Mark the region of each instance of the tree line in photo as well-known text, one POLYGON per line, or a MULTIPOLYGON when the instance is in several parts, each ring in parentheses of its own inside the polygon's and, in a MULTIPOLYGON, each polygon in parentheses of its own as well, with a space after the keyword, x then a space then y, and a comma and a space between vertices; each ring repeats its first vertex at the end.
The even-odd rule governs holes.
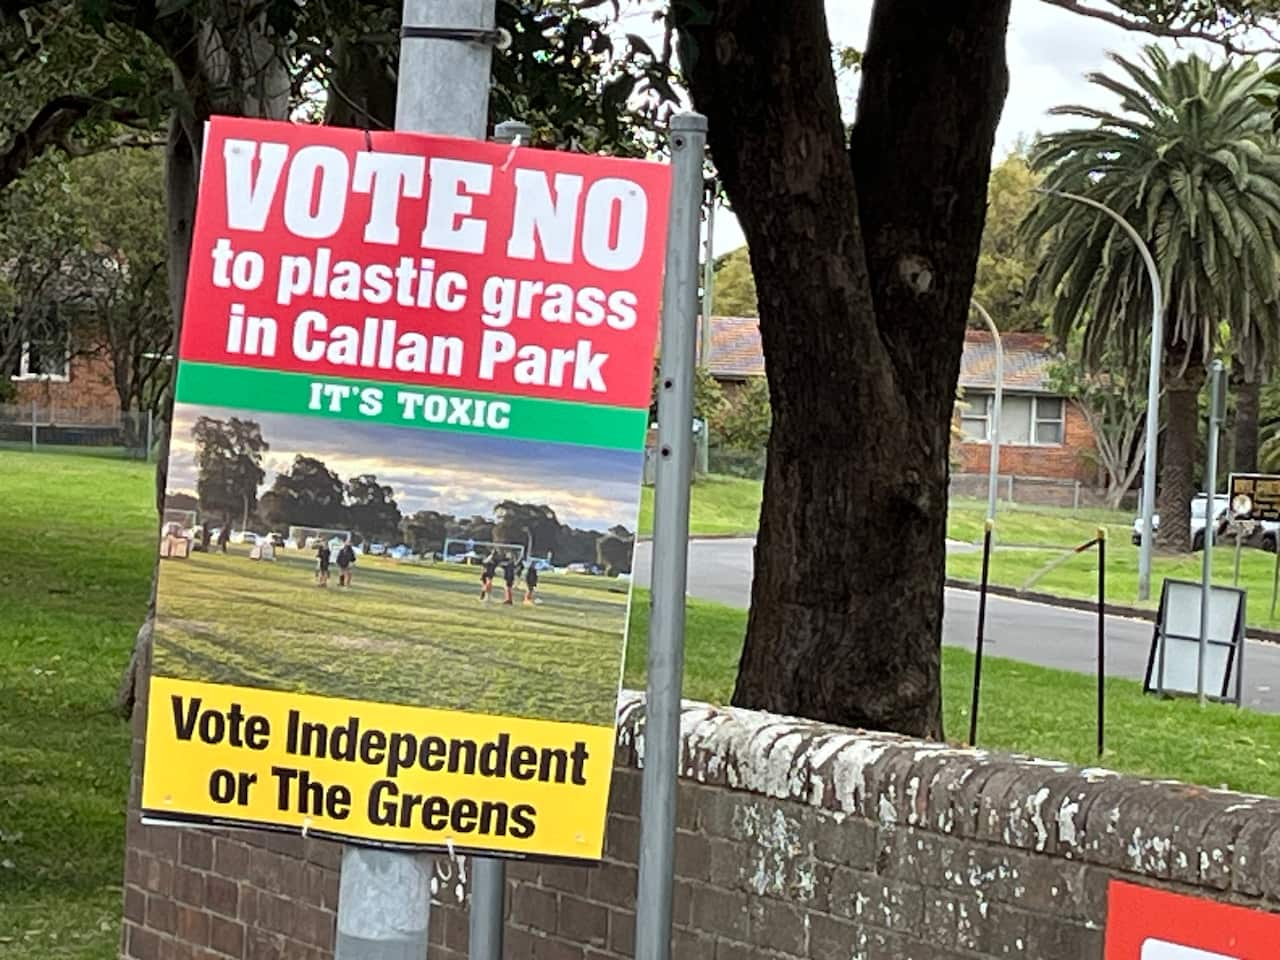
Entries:
MULTIPOLYGON (((527 556, 550 557, 556 566, 578 563, 597 566, 608 575, 630 572, 634 533, 619 524, 605 531, 577 528, 561 521, 552 506, 504 500, 494 505, 491 516, 458 516, 443 511, 425 510, 404 514, 392 489, 372 474, 361 474, 345 480, 318 458, 298 453, 289 469, 278 473, 270 487, 258 495, 267 476, 261 461, 270 448, 258 422, 233 416, 225 420, 200 416, 192 429, 197 473, 195 494, 170 492, 165 503, 169 508, 196 510, 204 518, 260 532, 285 531, 291 526, 349 530, 357 542, 404 545, 421 556, 443 555, 447 539, 524 545, 527 556)), ((450 549, 450 553, 465 552, 465 546, 450 549)))

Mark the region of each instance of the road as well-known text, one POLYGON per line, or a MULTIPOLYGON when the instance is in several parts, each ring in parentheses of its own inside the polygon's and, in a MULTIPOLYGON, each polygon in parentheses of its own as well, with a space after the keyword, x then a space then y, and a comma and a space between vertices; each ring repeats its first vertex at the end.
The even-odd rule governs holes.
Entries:
MULTIPOLYGON (((987 654, 1078 672, 1092 672, 1095 666, 1096 616, 1092 613, 992 595, 987 601, 987 654)), ((747 539, 690 541, 689 595, 742 608, 749 606, 754 540, 747 539)), ((1153 630, 1151 622, 1121 617, 1107 617, 1107 674, 1143 681, 1153 630)), ((1245 704, 1263 711, 1280 713, 1280 645, 1248 640, 1245 655, 1245 704)), ((946 590, 943 643, 974 649, 978 597, 974 591, 946 590)), ((648 586, 650 576, 650 543, 640 543, 636 550, 635 583, 648 586)), ((949 549, 970 549, 965 545, 949 545, 949 549)))

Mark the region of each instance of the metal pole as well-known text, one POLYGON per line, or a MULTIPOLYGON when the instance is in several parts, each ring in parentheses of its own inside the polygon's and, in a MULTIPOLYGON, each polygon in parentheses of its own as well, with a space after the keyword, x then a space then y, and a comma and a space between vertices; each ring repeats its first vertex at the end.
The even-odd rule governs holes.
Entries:
POLYGON ((989 412, 989 438, 990 446, 988 488, 988 520, 995 521, 997 507, 997 488, 1000 453, 1000 420, 1002 408, 1003 354, 1002 340, 999 331, 989 313, 977 300, 971 300, 971 304, 983 319, 992 335, 995 348, 996 361, 995 368, 994 409, 989 412))
POLYGON ((1097 533, 1098 554, 1099 560, 1097 622, 1097 755, 1100 759, 1104 753, 1105 695, 1105 598, 1106 528, 1099 526, 1097 533))
MULTIPOLYGON (((432 866, 429 856, 345 847, 343 856, 334 960, 421 960, 426 957, 432 866)), ((492 49, 489 45, 442 39, 405 39, 400 47, 396 129, 483 139, 487 126, 492 49)), ((404 0, 402 19, 403 25, 492 29, 495 24, 495 0, 404 0)))
MULTIPOLYGON (((470 892, 469 936, 469 957, 473 960, 500 960, 503 951, 506 873, 505 860, 488 857, 474 857, 472 861, 470 892)), ((495 125, 494 140, 501 143, 518 143, 528 144, 532 137, 532 128, 526 123, 514 119, 495 125)), ((533 556, 533 532, 526 528, 529 561, 533 556)))
POLYGON ((1163 294, 1159 272, 1152 254, 1141 236, 1122 216, 1098 201, 1072 193, 1046 188, 1036 188, 1036 192, 1053 195, 1085 204, 1106 214, 1118 224, 1134 243, 1144 262, 1152 290, 1152 305, 1145 446, 1142 495, 1142 535, 1139 555, 1138 600, 1146 600, 1150 597, 1156 487, 1158 430, 1159 426, 1160 365, 1163 352, 1163 294))
POLYGON ((149 463, 151 461, 154 438, 154 412, 148 409, 147 414, 146 444, 145 451, 145 461, 149 463))
POLYGON ((1214 360, 1211 370, 1208 437, 1205 478, 1206 503, 1205 508, 1205 525, 1203 537, 1203 559, 1197 671, 1197 696, 1201 706, 1206 703, 1205 678, 1212 582, 1212 558, 1216 520, 1217 454, 1221 419, 1223 364, 1221 360, 1214 360))
POLYGON ((1277 542, 1274 556, 1273 585, 1270 612, 1270 619, 1274 620, 1276 615, 1277 593, 1280 592, 1280 542, 1277 542))
POLYGON ((635 960, 669 960, 671 950, 673 885, 680 709, 683 669, 690 477, 692 442, 690 431, 697 310, 698 224, 707 123, 700 113, 684 113, 672 118, 670 139, 673 179, 662 313, 662 351, 658 403, 659 429, 652 556, 652 610, 650 622, 639 867, 635 925, 635 960))
POLYGON ((31 402, 31 443, 32 451, 35 452, 38 446, 37 437, 37 401, 33 398, 31 402))
POLYGON ((981 676, 984 646, 986 606, 989 575, 989 567, 994 521, 988 518, 985 525, 982 568, 978 606, 974 672, 971 705, 969 735, 969 747, 976 744, 980 694, 981 676))
POLYGON ((713 311, 714 262, 715 183, 712 179, 707 206, 707 225, 702 286, 703 292, 701 311, 702 315, 700 360, 699 365, 703 367, 709 366, 712 336, 711 319, 713 311))

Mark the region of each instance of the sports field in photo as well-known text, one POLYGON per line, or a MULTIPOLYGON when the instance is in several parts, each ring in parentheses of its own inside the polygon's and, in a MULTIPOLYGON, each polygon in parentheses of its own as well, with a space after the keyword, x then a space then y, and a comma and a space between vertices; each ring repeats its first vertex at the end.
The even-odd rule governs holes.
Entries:
POLYGON ((337 586, 336 568, 327 588, 316 587, 314 552, 279 548, 274 562, 249 560, 247 547, 229 546, 229 553, 203 553, 162 561, 154 651, 154 671, 166 676, 329 696, 601 725, 613 724, 627 608, 626 582, 584 575, 546 573, 539 582, 539 605, 522 605, 523 583, 517 582, 515 604, 503 605, 500 572, 490 602, 480 602, 480 567, 455 564, 420 565, 376 557, 360 557, 350 589, 337 586))

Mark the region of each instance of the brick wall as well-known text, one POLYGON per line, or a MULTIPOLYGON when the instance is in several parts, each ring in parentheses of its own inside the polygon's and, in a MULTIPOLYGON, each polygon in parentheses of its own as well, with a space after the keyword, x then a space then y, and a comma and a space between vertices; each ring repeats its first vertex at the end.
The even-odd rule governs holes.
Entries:
POLYGON ((35 401, 41 409, 41 419, 48 419, 50 410, 54 421, 92 423, 117 421, 120 408, 118 396, 113 383, 113 374, 110 362, 106 357, 78 355, 71 359, 68 379, 25 379, 12 381, 15 389, 15 402, 23 407, 35 401))
MULTIPOLYGON (((1128 777, 689 703, 683 721, 674 947, 676 960, 978 960, 1009 956, 1058 960, 1101 959, 1108 879, 1118 878, 1265 910, 1280 910, 1280 801, 1128 777)), ((330 843, 253 833, 141 827, 131 813, 126 870, 124 956, 136 959, 319 960, 330 956, 335 921, 338 849, 330 843)), ((643 721, 642 698, 624 692, 605 860, 599 867, 515 864, 509 868, 506 957, 538 960, 620 960, 632 954, 643 721)), ((431 915, 431 960, 463 960, 467 945, 467 920, 455 866, 439 858, 452 872, 431 915)))
MULTIPOLYGON (((1064 442, 1060 445, 1001 444, 999 470, 1001 474, 1080 481, 1091 484, 1096 478, 1096 470, 1088 455, 1096 447, 1092 431, 1076 404, 1069 402, 1065 406, 1064 429, 1064 442)), ((990 443, 965 440, 954 444, 952 452, 958 473, 986 473, 990 456, 990 443)))

